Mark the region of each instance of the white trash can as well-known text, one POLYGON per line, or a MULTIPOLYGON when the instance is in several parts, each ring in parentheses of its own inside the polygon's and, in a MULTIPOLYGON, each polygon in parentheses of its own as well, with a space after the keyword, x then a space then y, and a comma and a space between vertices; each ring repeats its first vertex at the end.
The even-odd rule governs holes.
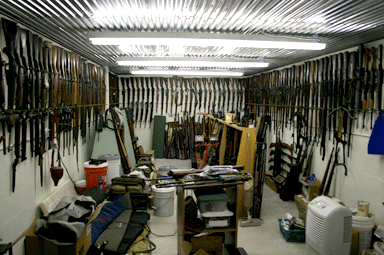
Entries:
POLYGON ((98 158, 99 159, 107 160, 108 164, 107 180, 107 184, 108 188, 112 183, 111 180, 116 177, 119 177, 120 175, 120 155, 118 154, 102 154, 104 155, 99 155, 98 158))
POLYGON ((154 184, 151 187, 153 194, 153 201, 154 215, 160 217, 167 217, 172 216, 174 212, 174 208, 175 192, 176 188, 174 187, 160 188, 156 188, 154 184))

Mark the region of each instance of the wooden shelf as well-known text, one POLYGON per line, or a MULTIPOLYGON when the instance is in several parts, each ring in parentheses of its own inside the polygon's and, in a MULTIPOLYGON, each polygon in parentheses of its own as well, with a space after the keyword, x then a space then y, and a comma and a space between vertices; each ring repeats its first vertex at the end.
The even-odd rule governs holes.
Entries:
MULTIPOLYGON (((204 229, 199 233, 220 233, 231 232, 235 232, 237 231, 236 228, 214 228, 210 229, 204 229)), ((190 235, 195 235, 196 233, 191 231, 185 230, 185 235, 192 234, 190 235)))
POLYGON ((181 186, 177 187, 177 215, 178 249, 178 253, 181 254, 180 247, 181 242, 185 240, 186 235, 192 235, 197 234, 191 231, 185 229, 185 190, 207 189, 217 187, 228 189, 233 189, 229 194, 235 202, 234 205, 236 205, 232 209, 234 214, 232 217, 230 227, 222 228, 206 228, 202 230, 202 233, 225 233, 225 237, 223 243, 228 246, 236 248, 237 246, 238 221, 240 209, 239 204, 239 200, 242 190, 244 190, 239 187, 243 188, 243 182, 237 181, 238 182, 222 183, 217 183, 202 185, 195 185, 181 186))
MULTIPOLYGON (((244 170, 240 171, 244 173, 249 172, 253 177, 254 171, 256 146, 257 140, 257 136, 258 128, 260 124, 261 118, 258 118, 257 124, 255 128, 251 128, 241 127, 238 126, 214 117, 213 115, 206 113, 197 113, 207 117, 208 118, 218 122, 224 124, 223 130, 222 132, 219 150, 219 165, 223 165, 224 163, 226 148, 227 138, 227 134, 228 128, 232 128, 237 130, 241 132, 240 138, 240 143, 237 154, 237 160, 236 165, 244 165, 244 170)), ((240 187, 241 191, 241 194, 238 200, 240 209, 239 217, 247 217, 247 210, 244 205, 243 186, 240 187)))

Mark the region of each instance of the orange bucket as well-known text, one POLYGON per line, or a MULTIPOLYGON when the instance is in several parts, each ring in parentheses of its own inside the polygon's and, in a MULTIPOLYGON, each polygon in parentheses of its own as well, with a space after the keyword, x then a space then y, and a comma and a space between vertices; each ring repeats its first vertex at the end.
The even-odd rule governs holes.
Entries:
POLYGON ((105 193, 107 190, 107 180, 108 162, 102 163, 98 165, 93 165, 92 163, 91 165, 89 161, 84 163, 84 168, 86 180, 86 189, 88 189, 92 187, 98 187, 104 191, 105 193))

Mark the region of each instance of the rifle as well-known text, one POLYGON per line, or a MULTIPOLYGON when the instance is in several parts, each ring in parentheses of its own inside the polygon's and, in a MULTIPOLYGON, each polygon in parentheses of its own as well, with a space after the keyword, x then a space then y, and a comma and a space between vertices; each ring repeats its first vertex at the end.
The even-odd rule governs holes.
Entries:
MULTIPOLYGON (((362 44, 360 44, 358 48, 358 53, 357 51, 358 56, 358 60, 357 69, 358 67, 357 76, 356 91, 355 95, 356 109, 361 109, 362 107, 362 103, 361 98, 363 83, 364 70, 363 66, 364 56, 364 45, 362 44)), ((358 128, 358 121, 356 121, 356 128, 358 128)))
POLYGON ((163 115, 164 99, 164 91, 163 82, 164 78, 160 78, 159 77, 160 81, 159 85, 161 89, 161 115, 163 115))
POLYGON ((383 45, 380 44, 379 47, 379 58, 378 75, 378 111, 380 112, 382 109, 382 95, 383 77, 383 45))
POLYGON ((141 128, 141 124, 143 120, 143 115, 145 110, 144 108, 145 106, 144 101, 145 97, 144 99, 146 93, 146 89, 145 82, 143 77, 140 78, 141 88, 142 92, 141 93, 140 110, 140 116, 139 123, 140 121, 140 126, 141 128))
POLYGON ((221 79, 222 88, 223 102, 223 106, 222 111, 223 109, 223 115, 226 112, 225 107, 227 104, 228 106, 227 97, 226 99, 227 90, 225 85, 226 85, 225 79, 221 79))
POLYGON ((23 95, 22 96, 22 107, 21 107, 23 111, 20 116, 22 120, 22 140, 21 157, 21 161, 27 160, 26 154, 27 148, 26 150, 27 136, 27 116, 29 113, 28 107, 29 109, 29 65, 27 47, 27 31, 23 29, 20 29, 20 53, 21 65, 20 67, 23 71, 19 72, 20 80, 22 88, 23 95))
MULTIPOLYGON (((80 56, 75 53, 72 53, 72 57, 73 67, 72 73, 74 80, 74 90, 73 105, 75 106, 73 114, 74 114, 74 120, 73 127, 74 125, 73 134, 73 152, 76 146, 76 159, 78 171, 79 171, 78 156, 78 146, 79 148, 78 139, 79 135, 80 119, 80 115, 81 111, 78 106, 81 105, 81 91, 80 86, 81 88, 80 79, 81 72, 80 69, 80 56)), ((53 104, 49 106, 53 108, 53 104)))
POLYGON ((207 112, 210 113, 211 111, 211 105, 212 89, 211 85, 212 83, 212 79, 210 78, 206 81, 208 82, 208 86, 207 84, 209 90, 208 95, 208 107, 207 112))
POLYGON ((376 79, 376 69, 375 65, 376 65, 375 53, 375 49, 373 46, 371 49, 372 62, 371 63, 371 83, 370 98, 369 105, 370 103, 371 117, 371 123, 370 127, 372 130, 373 126, 372 127, 373 120, 374 102, 375 85, 376 79))
MULTIPOLYGON (((349 63, 350 63, 348 78, 350 79, 349 92, 349 107, 350 109, 354 109, 355 105, 355 93, 357 93, 357 89, 355 89, 355 81, 354 81, 356 69, 356 52, 352 52, 351 54, 349 63)), ((353 123, 353 117, 352 119, 351 117, 349 125, 348 144, 348 158, 349 156, 351 144, 352 129, 353 123)), ((354 111, 351 112, 352 117, 354 116, 354 111)))
MULTIPOLYGON (((140 99, 138 97, 138 100, 140 100, 140 103, 139 102, 140 107, 139 120, 138 120, 140 123, 140 128, 141 126, 141 121, 143 120, 144 104, 144 97, 145 91, 144 78, 142 77, 140 77, 140 87, 139 85, 139 83, 137 83, 137 86, 138 88, 139 86, 141 91, 140 95, 140 99)), ((136 124, 137 126, 137 123, 136 124)))
MULTIPOLYGON (((2 18, 2 24, 6 45, 4 49, 4 53, 8 58, 8 68, 5 69, 5 73, 7 84, 7 98, 8 96, 7 105, 7 109, 11 111, 14 109, 15 95, 15 90, 17 89, 17 85, 18 69, 16 65, 15 46, 16 40, 17 28, 16 23, 10 21, 2 18)), ((9 135, 9 143, 10 145, 11 138, 12 125, 12 121, 7 121, 7 127, 9 135)), ((14 192, 15 180, 16 168, 17 162, 13 170, 13 190, 14 192)), ((8 120, 12 119, 16 119, 16 115, 14 114, 8 117, 8 120)), ((10 146, 8 148, 8 152, 10 152, 10 146)), ((5 103, 1 104, 5 106, 5 103)), ((15 153, 16 156, 16 150, 15 153)))
POLYGON ((165 91, 166 101, 165 105, 166 109, 165 110, 165 114, 168 114, 168 107, 169 101, 168 92, 169 94, 168 80, 169 79, 165 78, 162 80, 164 81, 165 91))
POLYGON ((135 79, 137 94, 137 98, 135 102, 135 126, 137 127, 138 120, 139 114, 139 109, 140 105, 139 103, 140 97, 140 93, 139 78, 137 78, 135 79))
POLYGON ((155 79, 156 87, 156 95, 157 93, 156 100, 156 112, 158 111, 159 95, 160 91, 159 84, 159 78, 157 77, 153 78, 155 79))
POLYGON ((140 157, 139 155, 140 155, 137 145, 137 140, 139 140, 135 137, 134 128, 134 119, 132 113, 133 110, 129 107, 128 106, 125 110, 127 118, 128 126, 131 139, 132 143, 132 145, 135 156, 136 161, 138 161, 140 157))
POLYGON ((148 118, 149 112, 149 105, 150 91, 150 87, 149 82, 150 82, 149 78, 144 79, 146 80, 146 85, 147 85, 146 89, 146 93, 145 108, 145 116, 143 122, 144 120, 144 127, 146 127, 146 123, 148 118))
MULTIPOLYGON (((29 69, 28 72, 29 73, 28 78, 29 86, 27 90, 28 95, 29 99, 29 105, 30 109, 33 109, 35 104, 34 103, 35 96, 34 95, 35 76, 34 72, 35 66, 34 68, 33 53, 33 36, 32 32, 28 31, 27 34, 27 42, 26 40, 27 45, 26 45, 28 53, 27 53, 29 69)), ((30 130, 29 128, 30 140, 30 149, 31 155, 32 157, 35 151, 34 139, 34 122, 30 112, 29 119, 29 124, 30 130)))
MULTIPOLYGON (((328 106, 330 111, 334 108, 336 108, 335 101, 336 96, 334 92, 334 87, 337 87, 337 79, 336 81, 337 75, 337 55, 332 55, 329 60, 328 73, 327 79, 328 81, 328 90, 329 102, 328 106)), ((334 115, 328 115, 327 113, 328 117, 328 128, 330 133, 328 137, 330 141, 331 140, 331 136, 332 124, 334 124, 334 118, 333 120, 334 115)))
MULTIPOLYGON (((90 84, 89 77, 89 67, 85 60, 83 58, 82 61, 82 67, 83 76, 82 93, 82 104, 85 105, 89 105, 90 97, 90 93, 89 88, 90 90, 89 82, 90 84), (87 95, 89 96, 84 96, 87 95)), ((81 131, 82 129, 81 135, 83 139, 83 142, 86 142, 87 128, 87 119, 88 111, 89 107, 83 107, 82 110, 81 131)), ((58 99, 59 101, 59 97, 58 95, 58 99)), ((59 126, 57 123, 57 127, 59 126)))
POLYGON ((122 90, 121 89, 122 93, 122 109, 126 108, 125 107, 125 100, 126 92, 125 87, 126 85, 125 78, 120 78, 122 90))
POLYGON ((201 80, 196 78, 195 80, 197 81, 195 83, 196 87, 196 91, 199 98, 198 99, 198 108, 197 106, 199 113, 201 109, 202 93, 202 88, 200 82, 201 80))
MULTIPOLYGON (((22 88, 24 75, 23 69, 21 68, 20 45, 20 28, 13 22, 3 19, 2 20, 3 29, 6 43, 6 47, 3 52, 8 56, 9 66, 8 70, 6 70, 6 76, 8 88, 8 110, 13 110, 14 103, 14 99, 15 93, 17 96, 15 110, 22 110, 23 98, 23 92, 22 88)), ((17 165, 19 161, 20 155, 20 120, 16 120, 15 125, 15 159, 12 166, 13 171, 12 186, 12 191, 15 191, 17 165)), ((9 123, 8 127, 8 131, 11 132, 11 126, 9 123)), ((21 119, 21 113, 18 118, 21 119)))
POLYGON ((178 84, 178 77, 176 76, 174 76, 173 79, 175 86, 175 91, 174 89, 175 96, 174 94, 175 108, 175 117, 176 115, 178 112, 177 113, 178 101, 178 93, 179 89, 178 84))
POLYGON ((333 148, 328 161, 326 168, 321 184, 319 192, 319 195, 322 195, 323 193, 324 188, 327 178, 330 167, 330 165, 332 160, 334 149, 335 148, 333 148))
POLYGON ((194 98, 194 117, 197 113, 197 106, 199 102, 198 101, 198 95, 197 80, 198 79, 194 78, 192 79, 194 98))
POLYGON ((183 83, 186 81, 182 78, 180 78, 179 82, 180 88, 179 93, 180 91, 180 104, 179 104, 181 107, 182 110, 183 102, 183 95, 184 97, 183 90, 183 83))
POLYGON ((184 80, 185 88, 185 100, 184 109, 184 113, 187 113, 188 99, 189 90, 188 79, 186 79, 184 80))
MULTIPOLYGON (((3 113, 1 122, 2 124, 3 135, 1 137, 1 141, 0 143, 3 142, 3 154, 6 155, 6 150, 7 152, 6 145, 6 129, 5 125, 6 123, 7 117, 5 114, 5 90, 3 80, 3 62, 1 50, 0 51, 0 109, 3 113)), ((1 48, 1 43, 0 45, 0 50, 1 48)))
POLYGON ((363 108, 363 124, 362 128, 365 129, 365 117, 367 109, 367 105, 368 93, 370 85, 370 81, 369 64, 369 49, 366 49, 365 52, 365 74, 364 78, 363 97, 363 104, 362 102, 363 108))
POLYGON ((126 87, 125 88, 127 95, 127 104, 123 107, 126 108, 130 106, 130 101, 131 93, 129 85, 129 78, 125 78, 125 83, 126 87))
POLYGON ((235 103, 236 98, 235 93, 235 79, 233 78, 231 78, 231 85, 232 91, 231 89, 232 101, 232 112, 235 113, 236 104, 235 103))
POLYGON ((154 102, 154 81, 152 77, 150 78, 148 79, 150 79, 151 89, 151 97, 150 108, 149 121, 148 119, 149 123, 149 127, 151 127, 152 120, 153 116, 154 102))
POLYGON ((132 113, 133 113, 135 105, 135 85, 134 87, 135 78, 133 77, 128 78, 130 79, 130 91, 131 97, 130 106, 132 113))
MULTIPOLYGON (((341 69, 339 79, 340 79, 339 98, 339 104, 343 107, 347 108, 348 82, 348 62, 349 56, 347 52, 343 53, 345 54, 340 53, 339 56, 339 68, 341 69)), ((343 126, 344 130, 343 131, 344 137, 346 140, 347 126, 347 115, 343 115, 343 126)))
MULTIPOLYGON (((131 172, 131 167, 124 144, 123 136, 124 137, 123 133, 122 124, 120 121, 119 113, 117 112, 117 108, 112 109, 110 108, 106 111, 105 115, 109 111, 111 114, 114 127, 115 134, 119 151, 122 161, 123 172, 127 174, 131 172)), ((105 119, 107 119, 106 116, 105 119)))
POLYGON ((326 134, 326 130, 327 110, 328 112, 327 105, 327 97, 328 99, 327 90, 326 73, 328 65, 329 58, 325 56, 325 58, 320 59, 320 64, 319 69, 320 71, 319 76, 320 84, 322 92, 321 95, 321 106, 322 110, 321 117, 322 121, 321 126, 321 145, 320 152, 322 156, 322 160, 324 160, 325 156, 325 146, 326 134))
POLYGON ((170 94, 171 98, 170 103, 170 115, 171 117, 173 113, 172 109, 173 110, 174 95, 173 82, 173 78, 169 78, 170 88, 171 92, 170 94))
POLYGON ((310 64, 311 72, 310 70, 310 75, 311 93, 310 91, 311 97, 311 113, 310 126, 310 130, 309 139, 312 139, 313 125, 314 110, 315 92, 315 84, 314 86, 315 80, 315 75, 316 63, 315 61, 311 61, 310 64))
MULTIPOLYGON (((190 101, 189 108, 189 112, 192 116, 192 104, 193 100, 192 98, 194 95, 195 105, 196 105, 195 89, 194 88, 194 79, 189 79, 190 83, 190 101)), ((197 112, 193 113, 196 114, 196 113, 197 112)))

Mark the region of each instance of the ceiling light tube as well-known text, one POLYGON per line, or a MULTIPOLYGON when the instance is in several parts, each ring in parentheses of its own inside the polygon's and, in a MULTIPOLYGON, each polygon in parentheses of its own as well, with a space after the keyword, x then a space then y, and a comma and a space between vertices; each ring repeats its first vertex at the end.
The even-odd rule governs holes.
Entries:
POLYGON ((188 71, 174 70, 170 71, 142 70, 139 70, 135 71, 131 71, 132 74, 137 75, 167 75, 174 76, 172 75, 183 76, 213 76, 217 77, 228 76, 241 76, 244 74, 241 72, 225 72, 205 71, 188 71))
POLYGON ((118 65, 129 66, 143 66, 150 67, 148 66, 159 67, 159 66, 164 67, 174 66, 177 67, 213 67, 222 68, 220 67, 229 68, 251 68, 268 67, 268 63, 260 62, 252 62, 230 61, 223 62, 219 61, 184 61, 180 60, 176 61, 168 60, 116 60, 118 65))
POLYGON ((162 45, 195 46, 205 47, 209 46, 220 47, 238 47, 261 48, 303 49, 306 50, 320 50, 325 49, 326 45, 325 43, 320 43, 318 39, 305 39, 293 37, 281 37, 261 35, 246 35, 226 34, 204 33, 159 33, 151 32, 153 33, 137 32, 133 33, 115 32, 93 32, 88 34, 88 37, 91 42, 96 45, 162 45))

